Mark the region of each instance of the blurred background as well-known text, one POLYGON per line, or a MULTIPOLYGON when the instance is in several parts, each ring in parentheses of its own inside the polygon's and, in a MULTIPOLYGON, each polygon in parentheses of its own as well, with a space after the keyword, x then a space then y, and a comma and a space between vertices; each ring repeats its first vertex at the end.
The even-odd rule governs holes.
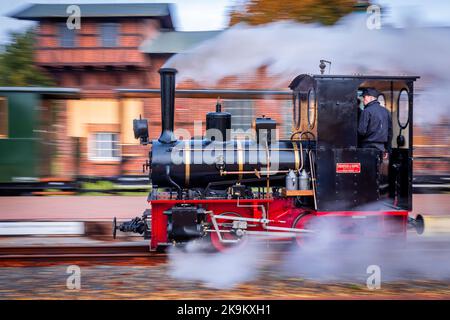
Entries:
POLYGON ((87 196, 85 200, 67 197, 41 199, 1 197, 0 219, 57 219, 108 218, 115 215, 127 217, 136 215, 145 208, 145 197, 149 190, 148 176, 142 168, 149 149, 139 146, 132 133, 132 120, 142 115, 150 120, 150 138, 157 138, 160 128, 159 67, 174 66, 179 70, 177 90, 184 90, 176 98, 175 127, 193 131, 194 121, 204 124, 204 115, 214 109, 216 99, 220 96, 225 110, 233 115, 232 129, 247 130, 256 116, 267 115, 279 122, 279 137, 289 137, 292 124, 292 99, 287 86, 296 75, 302 73, 318 73, 319 60, 325 58, 332 62, 330 73, 416 74, 423 77, 416 85, 414 119, 414 189, 416 193, 448 193, 450 174, 450 126, 447 63, 448 48, 444 44, 450 32, 450 7, 447 1, 368 1, 346 0, 321 1, 227 0, 208 1, 204 0, 158 2, 154 1, 71 1, 79 6, 81 17, 77 21, 77 11, 62 1, 43 1, 35 4, 20 0, 7 0, 0 3, 0 196, 87 196), (91 197, 98 195, 124 196, 113 208, 105 208, 105 202, 91 197), (139 201, 129 196, 140 196, 139 201))

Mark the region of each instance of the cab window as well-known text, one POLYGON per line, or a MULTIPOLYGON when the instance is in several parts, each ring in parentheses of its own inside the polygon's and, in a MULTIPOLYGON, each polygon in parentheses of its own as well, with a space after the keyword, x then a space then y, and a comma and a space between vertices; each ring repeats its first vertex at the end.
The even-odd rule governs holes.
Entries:
POLYGON ((384 94, 380 94, 377 99, 381 106, 386 107, 386 102, 384 94))
POLYGON ((407 127, 409 120, 409 97, 408 93, 406 89, 403 89, 400 93, 398 99, 398 106, 397 104, 398 110, 397 117, 399 126, 403 129, 407 127))
POLYGON ((309 129, 310 129, 314 128, 316 115, 316 110, 317 106, 316 105, 316 98, 315 89, 313 88, 309 90, 308 95, 308 114, 307 112, 308 118, 308 123, 309 129))
POLYGON ((293 95, 293 115, 294 121, 293 121, 295 128, 296 129, 298 129, 300 127, 301 115, 301 100, 300 93, 293 95))

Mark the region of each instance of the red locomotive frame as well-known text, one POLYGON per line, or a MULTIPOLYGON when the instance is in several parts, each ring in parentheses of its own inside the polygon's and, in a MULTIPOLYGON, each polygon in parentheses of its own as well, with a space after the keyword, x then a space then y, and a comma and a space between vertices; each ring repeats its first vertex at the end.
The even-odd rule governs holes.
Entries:
MULTIPOLYGON (((167 239, 167 217, 163 212, 177 205, 187 204, 205 206, 217 216, 221 214, 233 212, 244 218, 257 220, 256 226, 247 229, 255 234, 267 232, 267 235, 276 240, 296 239, 301 241, 301 234, 295 236, 288 230, 281 230, 281 228, 289 229, 293 228, 308 231, 307 226, 314 220, 325 218, 340 218, 339 224, 342 228, 351 223, 356 219, 372 218, 371 225, 373 230, 364 235, 375 237, 406 237, 408 215, 408 211, 389 211, 385 212, 375 211, 350 211, 320 212, 295 207, 293 198, 286 199, 231 199, 209 200, 156 200, 148 201, 152 209, 152 235, 150 243, 151 251, 170 245, 167 239), (261 206, 266 207, 267 217, 264 216, 261 206), (270 220, 266 225, 264 219, 270 220), (270 227, 275 228, 269 231, 270 227)), ((226 249, 212 231, 211 236, 211 243, 218 250, 226 249)), ((340 234, 340 238, 345 239, 356 235, 348 232, 348 234, 340 234)))

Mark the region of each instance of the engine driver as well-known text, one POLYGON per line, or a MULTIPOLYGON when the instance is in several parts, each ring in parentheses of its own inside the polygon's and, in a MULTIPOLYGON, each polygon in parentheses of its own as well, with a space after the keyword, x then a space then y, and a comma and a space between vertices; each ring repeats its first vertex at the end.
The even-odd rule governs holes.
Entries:
POLYGON ((388 110, 380 105, 377 99, 379 92, 373 88, 364 88, 361 96, 364 105, 364 109, 361 113, 358 126, 359 143, 362 148, 376 148, 380 153, 386 159, 391 151, 392 129, 392 123, 391 116, 388 110))

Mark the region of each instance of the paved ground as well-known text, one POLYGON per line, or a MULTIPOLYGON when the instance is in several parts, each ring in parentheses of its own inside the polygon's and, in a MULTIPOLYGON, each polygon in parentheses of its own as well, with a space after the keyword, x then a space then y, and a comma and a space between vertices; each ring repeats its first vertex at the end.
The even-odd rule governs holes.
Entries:
MULTIPOLYGON (((0 220, 77 220, 110 220, 115 216, 121 219, 126 219, 141 215, 148 205, 144 196, 48 196, 46 197, 0 197, 0 220)), ((450 194, 419 194, 414 196, 413 204, 414 210, 413 215, 420 213, 430 215, 450 215, 450 194)))
POLYGON ((84 220, 106 220, 111 221, 112 217, 116 217, 126 219, 141 215, 148 205, 145 196, 53 196, 39 197, 36 196, 32 197, 0 197, 0 220, 84 220))

